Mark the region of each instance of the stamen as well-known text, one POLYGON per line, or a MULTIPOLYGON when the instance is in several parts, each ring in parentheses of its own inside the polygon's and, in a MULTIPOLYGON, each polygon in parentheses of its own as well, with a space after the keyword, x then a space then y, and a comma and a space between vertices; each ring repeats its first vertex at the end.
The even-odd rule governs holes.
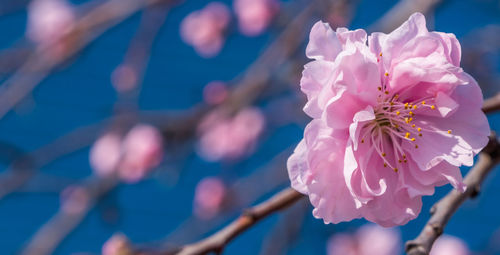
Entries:
POLYGON ((453 132, 450 130, 447 131, 449 135, 450 134, 453 132))
POLYGON ((437 108, 433 105, 431 105, 431 109, 435 110, 433 109, 437 108))

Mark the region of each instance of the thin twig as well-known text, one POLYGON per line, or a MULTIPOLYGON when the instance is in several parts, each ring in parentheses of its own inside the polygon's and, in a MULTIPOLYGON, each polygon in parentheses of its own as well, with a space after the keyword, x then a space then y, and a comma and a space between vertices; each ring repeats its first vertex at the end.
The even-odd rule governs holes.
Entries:
POLYGON ((444 228, 449 220, 463 202, 469 198, 472 198, 478 195, 482 183, 485 178, 494 167, 494 166, 500 162, 500 145, 496 137, 493 137, 485 148, 479 155, 479 159, 474 166, 469 172, 465 178, 464 182, 467 186, 467 190, 463 193, 456 190, 452 190, 443 198, 434 205, 431 210, 431 217, 417 238, 406 243, 406 251, 408 255, 428 255, 431 249, 433 244, 436 240, 443 232, 444 228))
POLYGON ((212 252, 221 253, 227 243, 228 243, 245 230, 254 225, 260 220, 271 214, 287 207, 293 204, 304 196, 291 188, 287 188, 265 201, 245 211, 243 214, 230 224, 221 230, 205 239, 200 241, 183 247, 177 254, 180 255, 188 255, 205 254, 212 252))

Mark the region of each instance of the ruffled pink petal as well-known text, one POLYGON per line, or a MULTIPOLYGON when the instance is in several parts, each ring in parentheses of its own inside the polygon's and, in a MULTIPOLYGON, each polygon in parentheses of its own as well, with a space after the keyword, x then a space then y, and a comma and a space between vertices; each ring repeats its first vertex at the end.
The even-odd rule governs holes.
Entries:
POLYGON ((309 42, 306 49, 306 56, 313 59, 322 60, 334 61, 338 54, 342 50, 342 46, 335 32, 331 28, 328 23, 319 21, 315 23, 311 30, 309 38, 309 42))

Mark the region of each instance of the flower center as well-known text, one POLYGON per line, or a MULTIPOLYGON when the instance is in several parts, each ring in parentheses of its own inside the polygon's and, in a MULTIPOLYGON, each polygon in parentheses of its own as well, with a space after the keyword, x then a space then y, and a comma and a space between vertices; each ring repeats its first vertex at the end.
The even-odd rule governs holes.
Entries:
MULTIPOLYGON (((422 131, 437 132, 414 124, 414 119, 418 117, 415 111, 427 108, 432 110, 436 109, 435 105, 427 103, 425 100, 411 101, 401 101, 399 94, 392 94, 387 90, 387 86, 383 85, 378 88, 379 92, 377 105, 374 107, 375 119, 364 125, 361 137, 361 143, 369 140, 376 151, 383 160, 384 167, 389 167, 398 173, 398 166, 407 162, 407 158, 401 145, 404 140, 413 144, 416 150, 418 148, 418 139, 423 136, 422 131), (391 152, 391 156, 386 154, 391 152)), ((434 98, 426 98, 430 102, 434 102, 434 98)), ((448 134, 451 134, 451 130, 448 130, 448 134)), ((385 77, 389 76, 386 72, 385 77)))

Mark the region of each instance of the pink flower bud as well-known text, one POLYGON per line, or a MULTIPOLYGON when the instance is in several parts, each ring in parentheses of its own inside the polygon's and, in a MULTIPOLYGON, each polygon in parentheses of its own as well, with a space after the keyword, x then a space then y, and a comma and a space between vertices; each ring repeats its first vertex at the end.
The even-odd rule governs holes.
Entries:
POLYGON ((219 178, 213 177, 208 177, 201 180, 198 184, 195 191, 194 208, 194 212, 197 217, 204 219, 208 219, 214 217, 219 211, 223 203, 226 193, 226 188, 223 182, 219 178))
POLYGON ((228 91, 225 84, 222 82, 218 81, 214 81, 209 83, 204 87, 203 93, 204 101, 208 104, 214 105, 222 103, 226 98, 228 94, 228 91))

